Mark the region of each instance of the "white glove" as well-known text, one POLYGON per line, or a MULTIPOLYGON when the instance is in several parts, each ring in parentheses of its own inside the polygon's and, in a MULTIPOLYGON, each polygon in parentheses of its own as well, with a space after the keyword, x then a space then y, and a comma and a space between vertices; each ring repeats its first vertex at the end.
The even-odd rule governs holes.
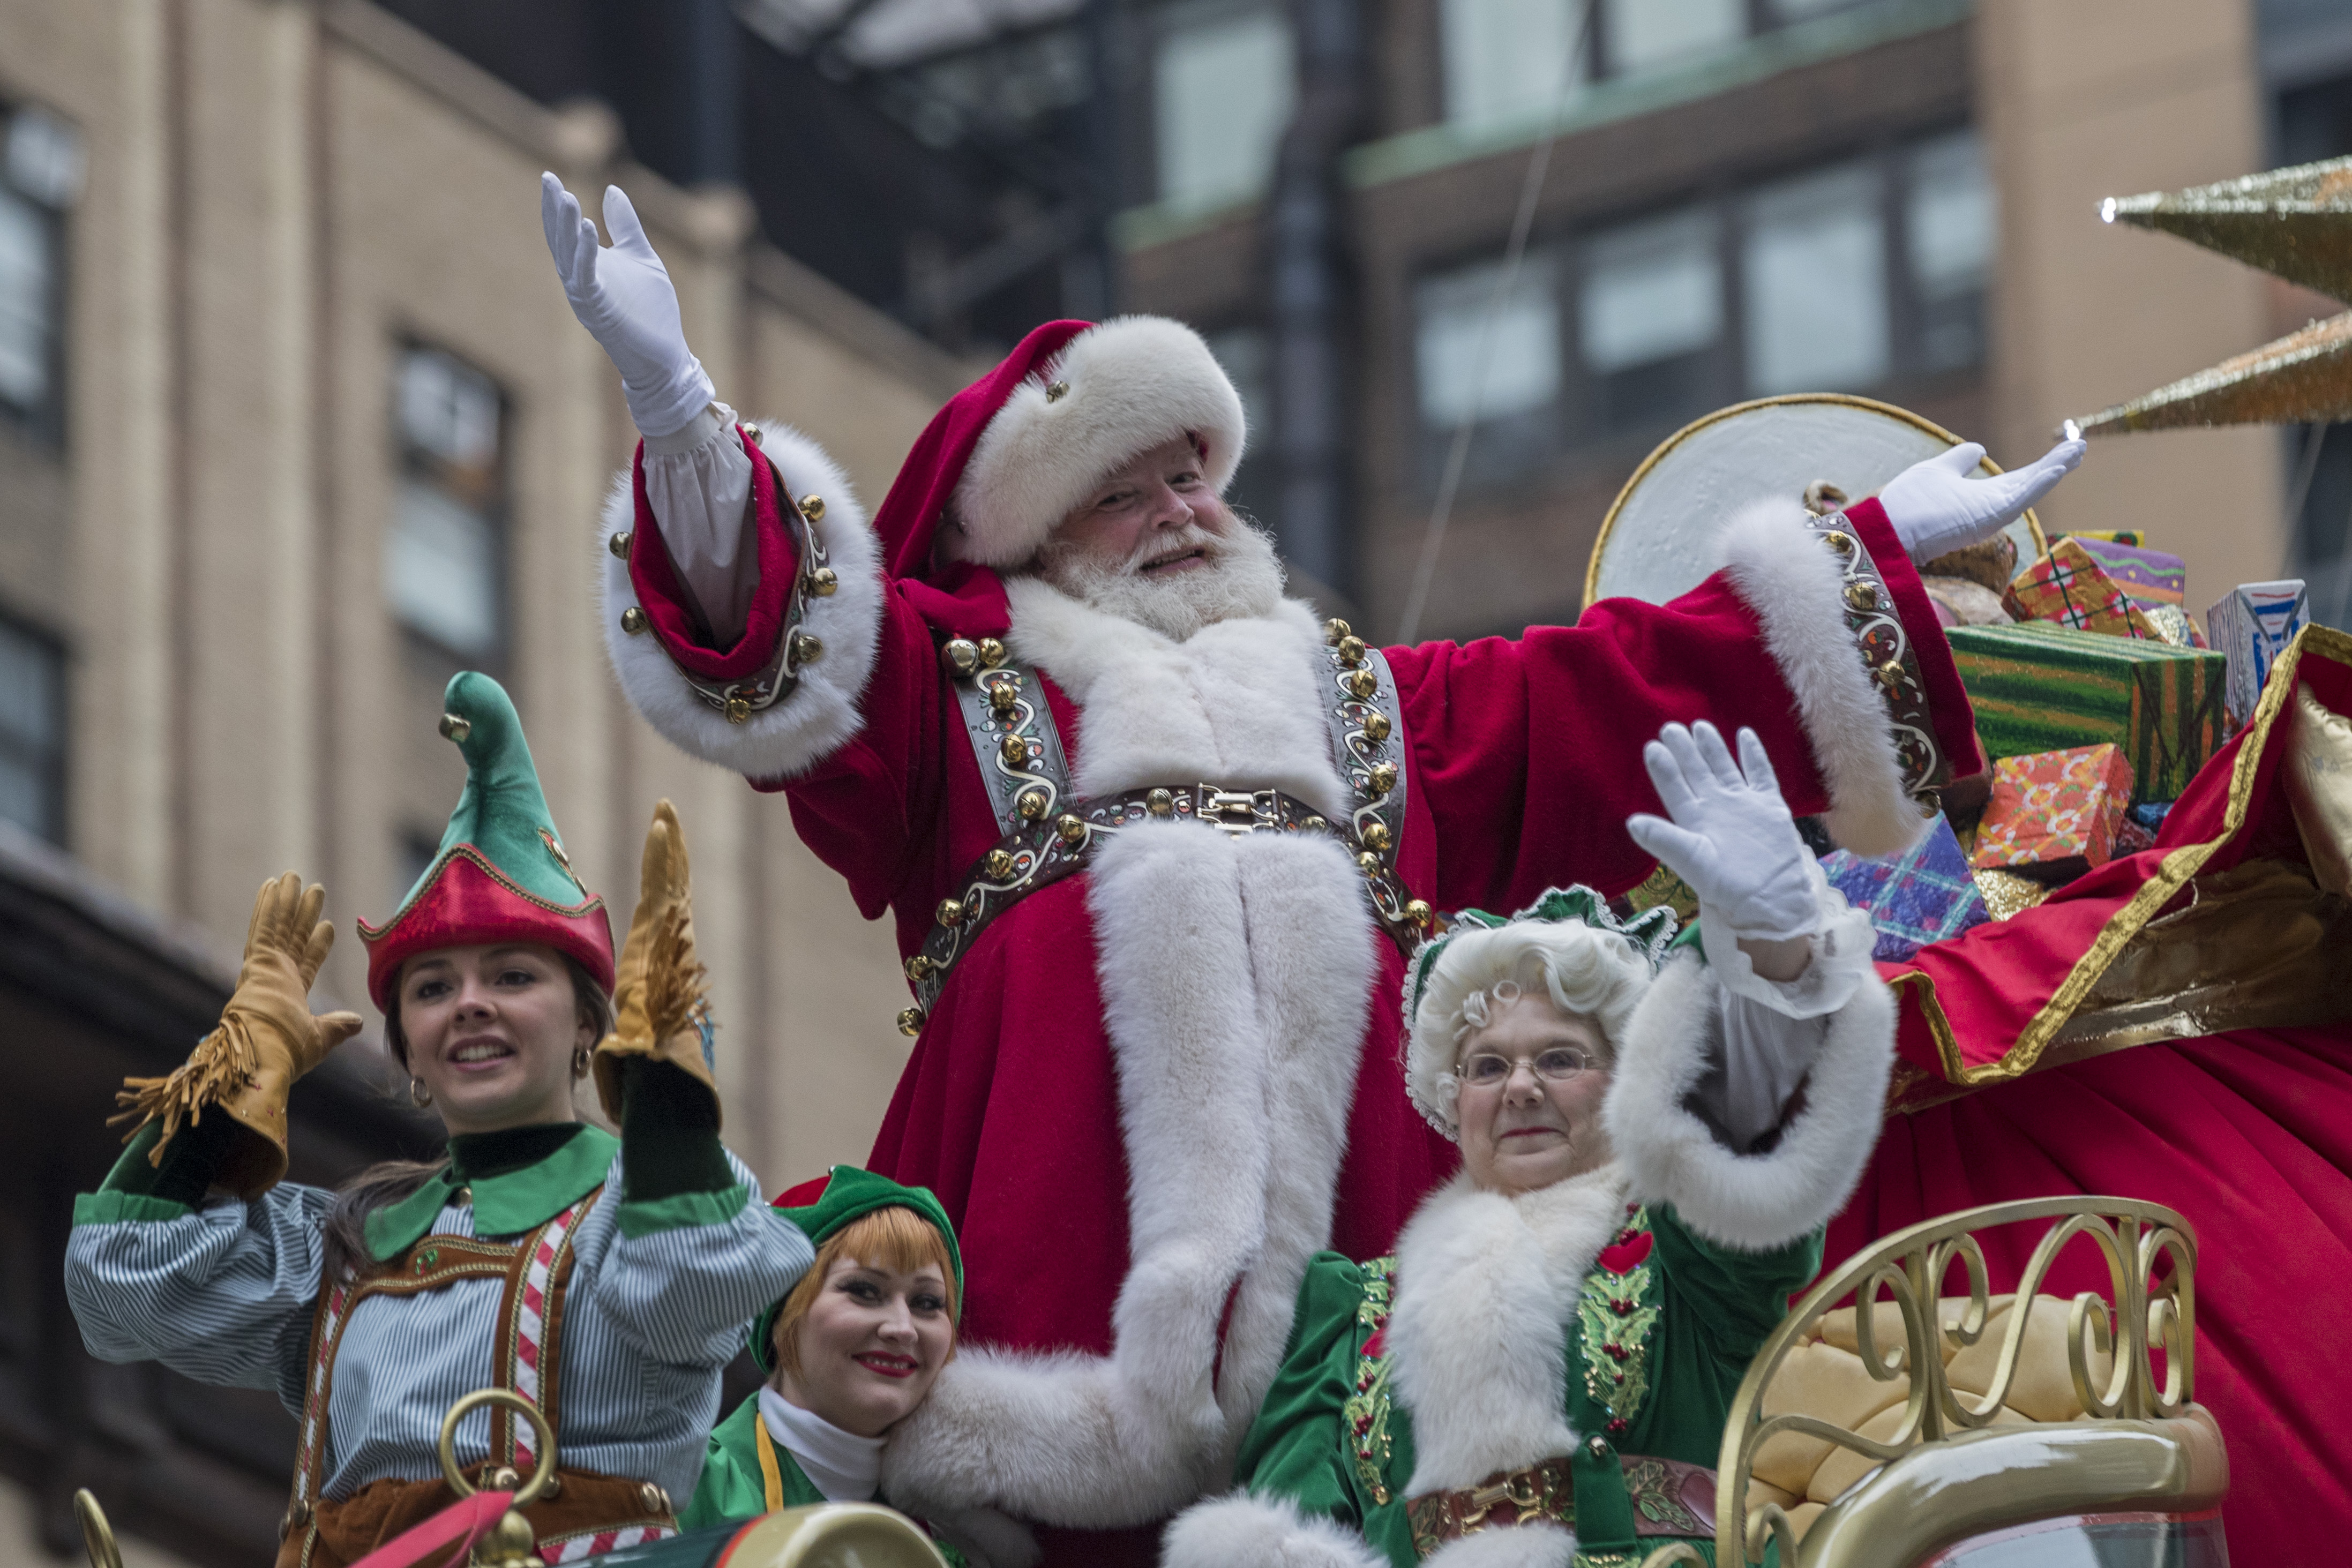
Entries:
POLYGON ((1813 859, 1799 834, 1760 739, 1745 726, 1738 732, 1741 760, 1736 764, 1716 727, 1703 720, 1689 728, 1669 723, 1643 751, 1646 768, 1672 821, 1644 813, 1628 818, 1628 832, 1641 847, 1681 877, 1739 939, 1777 942, 1811 936, 1819 929, 1822 916, 1813 859))
POLYGON ((665 266, 650 244, 629 200, 618 185, 607 185, 603 210, 615 243, 606 249, 575 199, 551 172, 542 173, 542 228, 574 315, 618 367, 633 421, 646 437, 665 437, 682 429, 716 398, 712 383, 686 341, 677 298, 665 266))
POLYGON ((2079 437, 2062 440, 2041 459, 2022 468, 1983 479, 1969 478, 1985 454, 1979 444, 1967 443, 1908 467, 1884 486, 1878 497, 1901 543, 1915 561, 1924 562, 1955 549, 1990 538, 2043 497, 2082 461, 2086 444, 2079 437))

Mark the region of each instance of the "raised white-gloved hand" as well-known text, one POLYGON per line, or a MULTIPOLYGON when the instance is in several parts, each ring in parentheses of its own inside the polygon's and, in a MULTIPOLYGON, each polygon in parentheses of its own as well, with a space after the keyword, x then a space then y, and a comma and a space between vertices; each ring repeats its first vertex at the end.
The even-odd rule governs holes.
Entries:
POLYGON ((2061 440, 2042 458, 2022 468, 1982 479, 1969 478, 1985 454, 1979 444, 1967 443, 1908 467, 1884 486, 1878 497, 1899 540, 1915 561, 1921 562, 1992 537, 2043 497, 2081 463, 2086 444, 2079 436, 2061 440))
POLYGON ((603 210, 614 244, 605 248, 575 199, 551 172, 542 173, 542 222, 546 238, 573 313, 618 368, 633 420, 642 434, 654 438, 671 434, 688 425, 716 397, 712 383, 686 341, 676 289, 625 193, 616 185, 606 186, 603 210))
POLYGON ((1779 942, 1810 936, 1821 927, 1822 909, 1816 892, 1814 860, 1799 834, 1760 739, 1744 726, 1738 734, 1740 759, 1736 763, 1716 727, 1703 719, 1689 728, 1670 722, 1643 749, 1645 767, 1672 821, 1640 812, 1627 819, 1628 832, 1643 849, 1678 874, 1739 939, 1779 942))

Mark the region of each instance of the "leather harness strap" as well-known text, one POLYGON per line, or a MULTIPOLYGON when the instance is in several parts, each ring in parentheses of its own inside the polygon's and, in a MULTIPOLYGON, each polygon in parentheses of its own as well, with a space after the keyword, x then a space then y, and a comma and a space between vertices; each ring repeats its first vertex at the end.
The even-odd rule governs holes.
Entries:
MULTIPOLYGON (((518 1393, 539 1406, 554 1430, 559 1416, 557 1401, 562 1304, 573 1264, 572 1239, 604 1189, 600 1186, 514 1244, 446 1235, 426 1235, 371 1276, 321 1291, 314 1322, 293 1500, 281 1524, 281 1539, 297 1529, 307 1532, 299 1562, 308 1563, 318 1535, 320 1495, 326 1466, 332 1374, 342 1339, 356 1308, 371 1296, 411 1296, 439 1290, 460 1279, 494 1278, 503 1281, 493 1358, 495 1386, 518 1393)), ((483 1469, 509 1467, 526 1472, 538 1461, 526 1428, 520 1436, 511 1412, 493 1411, 489 1458, 483 1469)))

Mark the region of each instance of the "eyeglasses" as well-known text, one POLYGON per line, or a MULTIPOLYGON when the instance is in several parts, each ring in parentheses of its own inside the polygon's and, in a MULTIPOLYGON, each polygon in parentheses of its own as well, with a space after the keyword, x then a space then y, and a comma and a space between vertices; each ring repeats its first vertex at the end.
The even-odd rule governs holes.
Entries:
POLYGON ((1572 1080, 1593 1064, 1587 1053, 1572 1048, 1559 1047, 1547 1050, 1531 1058, 1509 1058, 1495 1052, 1479 1052, 1467 1057, 1458 1071, 1458 1079, 1464 1086, 1497 1087, 1507 1082, 1519 1065, 1528 1065, 1538 1079, 1554 1084, 1572 1080))

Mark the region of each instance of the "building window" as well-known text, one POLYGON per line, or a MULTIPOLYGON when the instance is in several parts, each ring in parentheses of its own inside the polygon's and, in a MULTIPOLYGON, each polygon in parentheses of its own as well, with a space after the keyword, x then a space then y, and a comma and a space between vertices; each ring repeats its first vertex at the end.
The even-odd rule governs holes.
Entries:
POLYGON ((0 818, 54 842, 64 841, 65 736, 64 660, 56 643, 7 622, 0 621, 0 818))
POLYGON ((74 129, 43 111, 28 108, 5 117, 5 168, 0 178, 0 408, 20 423, 54 440, 62 429, 60 342, 63 284, 61 214, 79 193, 82 175, 82 143, 74 129))
POLYGON ((1497 298, 1505 270, 1502 263, 1480 264, 1423 281, 1419 291, 1417 345, 1420 403, 1424 421, 1433 428, 1450 430, 1465 423, 1503 420, 1549 406, 1558 399, 1561 379, 1560 319, 1549 257, 1531 254, 1525 259, 1507 293, 1497 298))
POLYGON ((451 653, 478 662, 493 662, 505 644, 503 517, 503 401, 495 384, 480 372, 437 349, 413 348, 399 358, 394 412, 402 463, 384 556, 387 601, 401 624, 451 653))
POLYGON ((1882 176, 1874 163, 1832 169, 1760 191, 1747 203, 1748 233, 1743 261, 1748 385, 1754 393, 1855 389, 1884 380, 1891 364, 1882 176))
POLYGON ((1985 171, 1979 140, 1972 131, 1962 131, 1922 144, 1905 159, 1905 221, 1908 266, 1918 305, 1917 358, 1922 371, 1939 371, 1974 364, 1984 357, 1984 302, 1993 262, 1997 225, 1994 191, 1985 171))
POLYGON ((1747 0, 1602 0, 1601 10, 1609 66, 1612 75, 1633 75, 1681 64, 1721 50, 1743 40, 1748 33, 1747 0))
POLYGON ((1237 14, 1229 11, 1175 21, 1159 41, 1154 61, 1154 105, 1159 188, 1161 200, 1185 207, 1209 208, 1255 197, 1270 183, 1277 144, 1290 120, 1295 96, 1292 37, 1283 13, 1276 9, 1255 9, 1237 14))
POLYGON ((1447 120, 1471 129, 1527 120, 1546 114, 1585 78, 1584 50, 1575 34, 1583 0, 1443 0, 1439 19, 1447 120))
POLYGON ((1622 428, 1671 416, 1696 397, 1704 397, 1725 327, 1726 308, 1719 219, 1711 208, 1701 208, 1623 226, 1600 235, 1587 245, 1578 305, 1578 338, 1581 362, 1591 379, 1598 418, 1606 425, 1622 428))

